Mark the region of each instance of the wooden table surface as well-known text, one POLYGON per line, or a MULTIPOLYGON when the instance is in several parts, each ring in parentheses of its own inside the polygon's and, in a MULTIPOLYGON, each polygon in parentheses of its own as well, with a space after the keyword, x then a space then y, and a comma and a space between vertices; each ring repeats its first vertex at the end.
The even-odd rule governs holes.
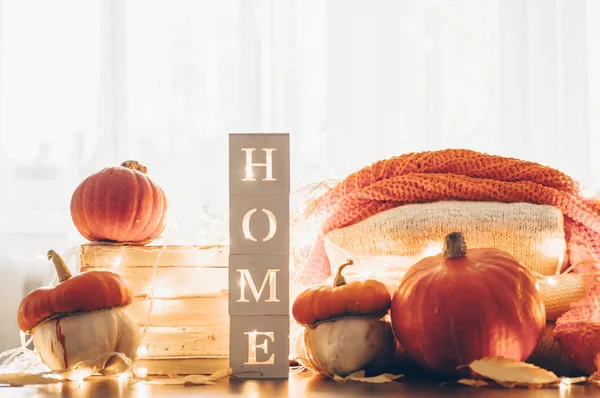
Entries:
POLYGON ((449 397, 472 397, 549 398, 600 397, 600 386, 591 383, 554 388, 538 389, 515 388, 511 389, 501 388, 476 388, 454 385, 442 385, 436 382, 420 382, 403 380, 384 384, 373 384, 353 382, 342 383, 318 376, 308 375, 296 375, 287 380, 254 380, 226 379, 219 381, 216 385, 206 386, 159 385, 129 380, 107 379, 98 378, 78 384, 74 383, 27 387, 0 387, 0 397, 33 398, 67 397, 96 398, 123 398, 168 397, 172 398, 203 397, 247 397, 251 398, 262 397, 306 397, 317 398, 334 397, 338 398, 365 397, 417 397, 426 398, 449 397))

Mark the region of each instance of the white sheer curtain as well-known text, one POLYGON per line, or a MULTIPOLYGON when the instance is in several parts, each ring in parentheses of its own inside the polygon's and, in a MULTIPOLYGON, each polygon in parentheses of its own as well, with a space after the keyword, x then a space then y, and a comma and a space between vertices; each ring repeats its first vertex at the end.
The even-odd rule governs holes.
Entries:
MULTIPOLYGON (((533 160, 557 167, 592 187, 600 186, 600 81, 600 2, 593 0, 377 0, 301 0, 160 0, 1 0, 0 87, 0 266, 4 303, 2 319, 12 320, 19 300, 31 288, 46 281, 50 271, 42 255, 50 248, 62 251, 80 239, 71 224, 68 206, 71 193, 82 178, 99 169, 134 157, 149 166, 150 174, 167 190, 178 237, 193 241, 203 230, 204 205, 217 216, 227 211, 227 136, 229 132, 287 132, 291 133, 293 188, 343 175, 380 159, 412 151, 459 147, 533 160)), ((17 345, 16 324, 6 323, 0 330, 0 349, 17 345)))
POLYGON ((120 132, 114 160, 136 156, 147 162, 171 192, 177 219, 191 221, 179 228, 185 234, 194 233, 197 203, 207 203, 220 213, 227 210, 226 138, 229 131, 284 131, 292 133, 293 179, 295 187, 348 173, 379 159, 407 152, 450 147, 462 147, 537 161, 559 168, 590 185, 600 183, 600 163, 593 154, 600 149, 599 103, 600 85, 596 71, 600 65, 600 47, 592 45, 600 18, 600 7, 594 1, 484 1, 318 1, 146 1, 112 2, 116 9, 109 15, 117 50, 112 53, 116 80, 123 85, 115 90, 118 120, 114 130, 120 132))

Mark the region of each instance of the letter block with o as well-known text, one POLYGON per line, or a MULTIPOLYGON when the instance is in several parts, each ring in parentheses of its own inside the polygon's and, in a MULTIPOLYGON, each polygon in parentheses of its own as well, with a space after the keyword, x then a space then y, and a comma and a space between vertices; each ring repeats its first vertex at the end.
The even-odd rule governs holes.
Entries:
POLYGON ((289 194, 273 193, 269 194, 246 194, 230 195, 230 215, 229 219, 230 235, 230 254, 234 255, 257 254, 289 254, 289 218, 290 214, 289 205, 289 194))

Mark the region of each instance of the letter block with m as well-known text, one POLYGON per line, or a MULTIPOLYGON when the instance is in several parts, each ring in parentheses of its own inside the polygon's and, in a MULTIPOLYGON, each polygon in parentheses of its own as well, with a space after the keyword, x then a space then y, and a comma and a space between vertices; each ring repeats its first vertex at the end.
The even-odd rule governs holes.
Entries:
POLYGON ((230 314, 243 315, 289 315, 289 260, 288 255, 237 255, 230 256, 229 275, 230 282, 229 299, 229 306, 230 314))

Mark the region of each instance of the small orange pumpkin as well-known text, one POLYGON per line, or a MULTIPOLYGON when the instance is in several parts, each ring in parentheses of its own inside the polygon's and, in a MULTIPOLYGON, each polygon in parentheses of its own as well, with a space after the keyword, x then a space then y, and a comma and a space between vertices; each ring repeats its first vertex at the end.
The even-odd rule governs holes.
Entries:
POLYGON ((113 242, 137 244, 146 244, 159 237, 166 227, 166 220, 168 205, 166 196, 162 189, 146 175, 147 168, 135 161, 126 161, 119 166, 106 168, 91 175, 81 182, 72 195, 70 207, 71 216, 74 224, 83 237, 93 242, 113 242))
POLYGON ((89 271, 72 276, 65 263, 56 252, 51 249, 48 253, 48 258, 54 261, 60 283, 54 287, 42 287, 33 291, 21 301, 18 311, 18 323, 21 331, 28 332, 47 319, 59 317, 63 315, 81 312, 88 312, 97 310, 129 305, 132 301, 132 292, 124 280, 117 274, 105 271, 89 271))
POLYGON ((347 316, 355 316, 381 314, 385 315, 390 308, 391 296, 385 284, 379 281, 371 279, 356 281, 347 283, 341 272, 347 265, 352 265, 354 261, 350 260, 338 268, 334 281, 333 286, 319 286, 310 288, 301 293, 295 300, 292 309, 292 315, 298 323, 305 326, 312 325, 325 320, 347 316))
POLYGON ((299 295, 294 302, 292 312, 294 318, 299 324, 304 325, 303 346, 304 353, 300 353, 302 365, 319 373, 344 377, 360 370, 374 374, 386 368, 394 354, 395 342, 390 324, 383 318, 390 308, 391 296, 385 284, 376 280, 355 281, 347 283, 342 274, 342 269, 354 263, 350 260, 338 268, 333 285, 310 288, 299 295))
POLYGON ((118 357, 113 357, 115 352, 123 354, 133 361, 137 360, 137 351, 140 339, 140 330, 135 320, 122 308, 132 303, 132 291, 121 277, 115 273, 104 271, 89 271, 73 276, 60 256, 51 249, 47 255, 54 263, 60 282, 56 287, 44 287, 34 290, 22 300, 18 309, 17 318, 19 326, 22 331, 33 335, 33 343, 43 362, 53 370, 71 370, 80 363, 90 361, 86 366, 92 373, 115 374, 127 369, 128 365, 118 357))

